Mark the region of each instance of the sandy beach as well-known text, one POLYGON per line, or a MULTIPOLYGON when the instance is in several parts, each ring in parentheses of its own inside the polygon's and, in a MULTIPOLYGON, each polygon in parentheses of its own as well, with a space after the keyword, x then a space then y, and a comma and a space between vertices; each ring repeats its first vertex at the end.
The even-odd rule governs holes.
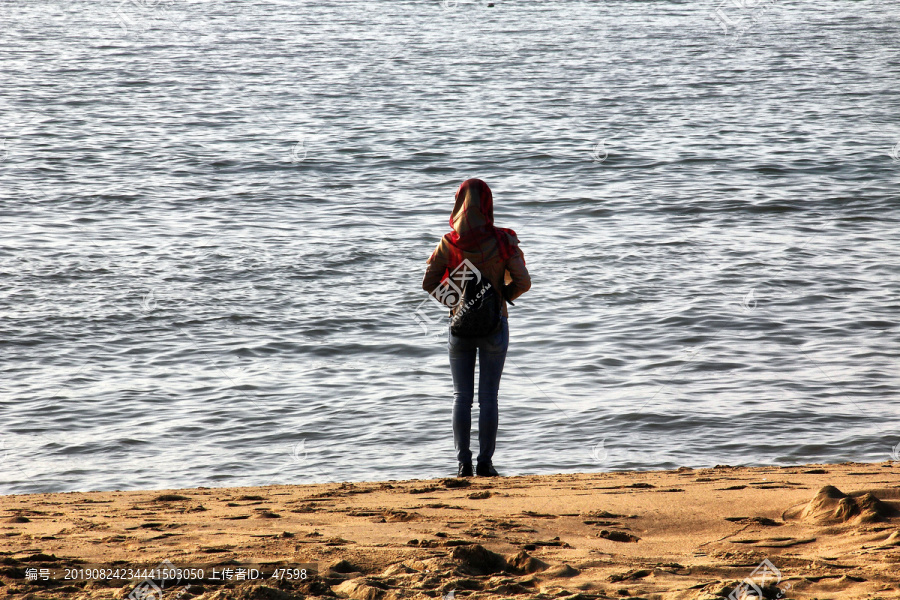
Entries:
POLYGON ((0 564, 0 598, 126 598, 281 599, 319 597, 345 597, 372 600, 467 597, 704 599, 754 597, 810 599, 900 598, 900 489, 897 463, 748 468, 728 467, 662 471, 230 488, 16 495, 0 497, 0 564), (107 579, 96 570, 161 564, 208 569, 202 579, 185 571, 180 581, 159 579, 155 591, 141 592, 142 579, 107 579), (260 564, 278 577, 210 579, 210 571, 260 564))

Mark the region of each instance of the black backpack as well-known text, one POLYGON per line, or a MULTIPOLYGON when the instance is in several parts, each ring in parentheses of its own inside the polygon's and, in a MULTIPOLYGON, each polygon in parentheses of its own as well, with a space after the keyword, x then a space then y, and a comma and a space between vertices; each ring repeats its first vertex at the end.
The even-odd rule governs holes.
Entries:
POLYGON ((475 278, 469 279, 466 283, 460 300, 451 312, 450 327, 450 334, 460 338, 477 338, 491 335, 499 329, 501 321, 501 302, 499 293, 487 278, 482 276, 480 281, 476 282, 475 278))

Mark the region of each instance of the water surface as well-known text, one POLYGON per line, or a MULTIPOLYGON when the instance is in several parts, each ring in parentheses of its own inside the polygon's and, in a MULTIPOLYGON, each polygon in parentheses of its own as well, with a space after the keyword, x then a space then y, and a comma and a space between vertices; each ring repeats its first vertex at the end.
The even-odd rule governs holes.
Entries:
POLYGON ((458 183, 477 176, 492 185, 498 224, 517 230, 534 284, 510 312, 511 346, 500 394, 500 431, 495 463, 503 474, 885 460, 898 442, 900 206, 898 7, 890 2, 730 3, 647 1, 482 3, 242 1, 112 3, 5 1, 0 8, 0 138, 0 325, 0 484, 5 493, 421 478, 455 473, 446 336, 428 335, 417 320, 425 296, 420 287, 425 260, 444 231, 458 183))

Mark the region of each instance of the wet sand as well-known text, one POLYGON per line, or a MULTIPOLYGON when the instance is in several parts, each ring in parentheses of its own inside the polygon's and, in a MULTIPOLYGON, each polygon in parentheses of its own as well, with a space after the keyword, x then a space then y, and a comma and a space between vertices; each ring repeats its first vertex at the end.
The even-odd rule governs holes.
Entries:
POLYGON ((274 599, 344 597, 372 600, 461 597, 708 599, 735 597, 846 599, 900 597, 900 462, 753 468, 720 467, 666 471, 401 481, 260 487, 19 495, 0 497, 0 598, 128 598, 141 580, 26 580, 29 574, 95 565, 104 567, 155 566, 165 560, 178 567, 256 564, 290 566, 313 563, 305 578, 268 578, 254 581, 185 579, 160 585, 156 598, 274 599))

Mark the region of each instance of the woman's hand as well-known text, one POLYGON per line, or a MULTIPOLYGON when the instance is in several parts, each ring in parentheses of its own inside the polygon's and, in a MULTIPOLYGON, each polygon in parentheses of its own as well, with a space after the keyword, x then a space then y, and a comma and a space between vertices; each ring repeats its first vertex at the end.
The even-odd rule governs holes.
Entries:
POLYGON ((515 288, 514 284, 504 284, 502 288, 502 296, 506 302, 513 306, 514 304, 512 300, 515 288))

